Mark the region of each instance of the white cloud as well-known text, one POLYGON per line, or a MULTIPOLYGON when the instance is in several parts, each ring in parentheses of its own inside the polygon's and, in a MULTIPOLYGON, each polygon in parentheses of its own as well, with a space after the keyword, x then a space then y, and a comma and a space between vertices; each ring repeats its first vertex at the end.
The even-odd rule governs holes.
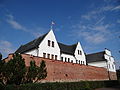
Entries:
POLYGON ((13 53, 14 51, 13 45, 8 41, 2 40, 0 40, 0 51, 4 56, 4 57, 8 55, 9 53, 13 53))
POLYGON ((48 29, 45 28, 37 27, 30 29, 29 29, 21 24, 17 21, 15 20, 13 15, 11 14, 7 14, 6 17, 7 15, 7 20, 6 18, 7 23, 11 25, 11 27, 15 29, 15 30, 19 30, 24 31, 31 34, 35 37, 38 37, 42 35, 44 33, 42 32, 48 29))
POLYGON ((87 20, 90 20, 91 18, 91 14, 86 14, 88 15, 82 15, 81 18, 83 18, 87 20))
POLYGON ((117 6, 112 9, 113 10, 120 10, 120 5, 117 6))
POLYGON ((104 6, 100 8, 100 12, 110 11, 113 7, 113 5, 106 5, 108 6, 104 6))
MULTIPOLYGON (((111 12, 111 11, 114 7, 114 5, 109 3, 111 2, 106 0, 104 1, 108 3, 109 4, 103 4, 103 6, 99 6, 95 8, 94 8, 86 13, 86 14, 81 15, 81 18, 80 23, 77 24, 72 27, 74 30, 78 30, 74 32, 78 35, 78 38, 83 37, 86 41, 91 43, 98 44, 102 43, 109 39, 110 39, 111 36, 113 31, 114 23, 111 22, 110 24, 110 22, 105 24, 105 21, 107 17, 105 13, 111 12)), ((119 9, 119 6, 118 6, 114 9, 119 9)), ((117 22, 119 23, 119 19, 117 22)))
POLYGON ((117 20, 117 23, 120 23, 120 20, 117 20))
MULTIPOLYGON (((78 31, 74 31, 75 35, 79 37, 77 38, 81 38, 81 37, 87 41, 87 42, 95 44, 99 44, 104 42, 110 38, 108 37, 110 37, 112 32, 109 30, 111 30, 111 26, 113 25, 109 24, 105 24, 104 22, 105 16, 103 17, 98 20, 97 21, 96 19, 97 23, 93 22, 89 21, 91 22, 88 21, 86 25, 86 22, 82 21, 84 22, 81 21, 80 23, 73 26, 73 30, 77 30, 78 31)), ((91 20, 93 20, 92 18, 91 20)))
POLYGON ((6 20, 14 29, 26 31, 27 29, 18 22, 15 20, 14 21, 14 16, 10 14, 9 15, 5 15, 9 18, 6 20))
POLYGON ((97 44, 101 43, 105 41, 106 41, 106 39, 104 35, 100 33, 95 34, 89 33, 85 33, 87 34, 83 33, 84 38, 90 43, 93 42, 91 43, 97 44))
POLYGON ((100 20, 97 21, 95 25, 96 25, 103 21, 105 17, 104 15, 100 20))

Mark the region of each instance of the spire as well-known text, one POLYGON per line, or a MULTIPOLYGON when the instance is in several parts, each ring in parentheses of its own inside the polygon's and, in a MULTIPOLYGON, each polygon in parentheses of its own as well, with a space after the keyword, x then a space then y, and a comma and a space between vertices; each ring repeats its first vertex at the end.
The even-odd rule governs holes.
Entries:
POLYGON ((53 27, 55 24, 52 20, 51 24, 51 28, 53 31, 53 27))

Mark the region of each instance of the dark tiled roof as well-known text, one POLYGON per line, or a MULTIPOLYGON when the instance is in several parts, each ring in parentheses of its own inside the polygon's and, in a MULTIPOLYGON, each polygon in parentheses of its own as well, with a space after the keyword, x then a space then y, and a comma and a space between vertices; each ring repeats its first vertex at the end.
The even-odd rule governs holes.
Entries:
POLYGON ((103 51, 101 52, 89 54, 86 55, 87 63, 95 62, 102 61, 106 61, 104 57, 105 51, 103 51))
MULTIPOLYGON (((42 36, 24 45, 22 45, 17 49, 15 53, 23 53, 27 51, 31 50, 38 47, 38 46, 47 34, 47 33, 42 36)), ((61 43, 58 42, 58 44, 62 53, 64 53, 74 55, 74 54, 77 44, 69 45, 65 45, 61 43)))
POLYGON ((17 49, 15 53, 23 53, 29 50, 31 50, 38 47, 38 46, 47 34, 47 33, 34 40, 24 45, 22 45, 17 49))
POLYGON ((60 46, 60 51, 63 53, 74 55, 74 54, 77 44, 70 45, 66 45, 58 42, 59 48, 60 46))

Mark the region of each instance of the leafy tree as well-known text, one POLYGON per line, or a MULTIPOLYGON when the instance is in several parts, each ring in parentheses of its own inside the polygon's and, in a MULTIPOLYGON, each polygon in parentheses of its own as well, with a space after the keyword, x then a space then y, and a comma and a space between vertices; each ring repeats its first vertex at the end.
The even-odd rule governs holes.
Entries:
POLYGON ((28 68, 27 77, 26 75, 27 81, 27 82, 32 83, 33 81, 34 80, 35 80, 37 75, 38 69, 35 63, 35 61, 31 61, 30 63, 30 67, 28 68))
POLYGON ((22 81, 25 75, 26 71, 25 62, 21 55, 16 53, 16 54, 13 55, 13 59, 12 59, 7 63, 6 67, 6 71, 5 76, 7 79, 7 83, 10 84, 17 84, 17 85, 21 84, 22 81))
POLYGON ((4 83, 3 82, 3 80, 4 74, 3 76, 4 69, 4 65, 5 63, 2 59, 2 54, 0 52, 0 82, 4 83))
POLYGON ((0 52, 0 60, 2 60, 2 54, 0 52))
POLYGON ((42 60, 40 64, 40 67, 38 68, 37 81, 43 79, 45 79, 47 76, 47 70, 46 65, 44 60, 42 60))
POLYGON ((120 82, 120 68, 117 70, 116 69, 117 77, 117 78, 120 82))

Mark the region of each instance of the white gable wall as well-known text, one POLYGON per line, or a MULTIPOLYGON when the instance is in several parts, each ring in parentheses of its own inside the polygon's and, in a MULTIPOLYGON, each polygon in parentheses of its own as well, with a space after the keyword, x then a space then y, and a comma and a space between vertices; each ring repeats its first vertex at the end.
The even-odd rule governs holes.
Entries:
POLYGON ((53 54, 54 55, 54 59, 55 59, 55 55, 57 55, 57 60, 60 60, 60 49, 58 45, 57 41, 54 34, 52 30, 50 30, 50 31, 43 40, 39 46, 39 56, 43 57, 43 53, 46 53, 46 58, 48 53, 49 55, 50 53, 50 60, 52 58, 51 55, 53 54), (48 46, 48 40, 50 40, 51 41, 50 46, 48 46), (54 47, 52 47, 52 41, 54 41, 54 47))
POLYGON ((86 64, 86 59, 85 54, 81 46, 80 42, 78 42, 77 47, 76 47, 74 55, 75 55, 75 59, 80 60, 81 63, 81 61, 84 62, 85 66, 86 64), (78 50, 81 51, 82 54, 80 54, 82 55, 78 54, 78 50))
POLYGON ((108 70, 114 72, 116 72, 115 63, 114 59, 111 54, 111 51, 110 51, 106 49, 105 50, 105 55, 104 56, 107 61, 108 70))

